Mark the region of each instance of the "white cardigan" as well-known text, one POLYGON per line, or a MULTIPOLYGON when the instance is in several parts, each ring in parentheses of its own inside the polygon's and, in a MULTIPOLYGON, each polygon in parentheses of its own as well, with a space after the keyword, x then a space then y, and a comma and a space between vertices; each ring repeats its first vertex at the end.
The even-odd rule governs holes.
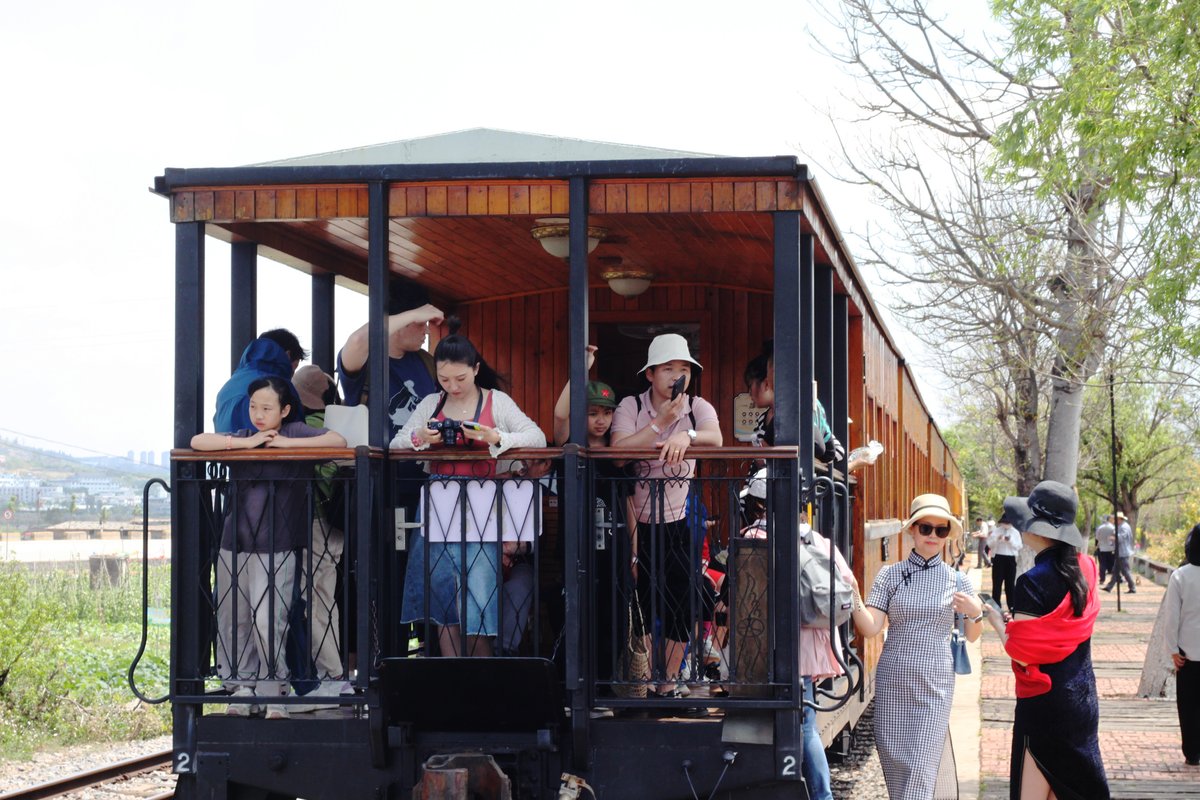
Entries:
MULTIPOLYGON (((491 408, 495 427, 501 434, 500 443, 488 446, 489 454, 495 459, 511 448, 535 448, 547 446, 544 433, 531 418, 525 415, 509 395, 499 390, 483 390, 491 392, 491 408)), ((404 427, 396 434, 390 444, 390 449, 422 451, 429 448, 428 443, 418 447, 414 446, 412 435, 414 431, 426 428, 428 423, 433 417, 442 393, 436 392, 423 398, 413 411, 404 427)))

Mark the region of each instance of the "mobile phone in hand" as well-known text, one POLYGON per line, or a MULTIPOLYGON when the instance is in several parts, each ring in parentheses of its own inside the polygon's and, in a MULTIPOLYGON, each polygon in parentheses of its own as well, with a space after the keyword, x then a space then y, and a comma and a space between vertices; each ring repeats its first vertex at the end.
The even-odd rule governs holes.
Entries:
POLYGON ((673 400, 683 391, 686 384, 686 375, 680 375, 678 379, 672 384, 672 388, 671 399, 673 400))
POLYGON ((469 420, 465 420, 461 422, 463 428, 474 431, 481 431, 485 429, 485 426, 475 421, 469 420))

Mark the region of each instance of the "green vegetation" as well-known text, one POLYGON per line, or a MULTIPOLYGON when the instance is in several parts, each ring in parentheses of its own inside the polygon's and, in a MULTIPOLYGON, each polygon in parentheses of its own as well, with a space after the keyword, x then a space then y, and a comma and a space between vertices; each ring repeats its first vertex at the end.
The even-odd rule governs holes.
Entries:
MULTIPOLYGON (((36 572, 14 563, 0 563, 0 678, 0 759, 21 758, 43 745, 149 737, 168 731, 169 707, 145 705, 131 695, 125 674, 139 644, 141 629, 141 563, 131 563, 128 578, 122 586, 91 588, 86 563, 73 570, 36 572)), ((137 673, 140 690, 151 696, 165 694, 168 677, 169 633, 167 627, 151 627, 147 649, 137 673)), ((150 566, 150 606, 164 607, 169 604, 169 566, 150 566)))

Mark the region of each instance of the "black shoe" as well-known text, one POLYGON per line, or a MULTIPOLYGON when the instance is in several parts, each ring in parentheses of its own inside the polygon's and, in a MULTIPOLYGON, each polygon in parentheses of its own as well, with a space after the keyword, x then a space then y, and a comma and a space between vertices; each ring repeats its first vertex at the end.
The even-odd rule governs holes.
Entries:
POLYGON ((1111 592, 1113 587, 1114 586, 1110 585, 1108 586, 1102 587, 1104 592, 1111 592))
POLYGON ((1196 759, 1185 759, 1186 765, 1191 766, 1200 766, 1200 758, 1196 759))
POLYGON ((1136 589, 1130 589, 1127 592, 1127 594, 1133 595, 1131 594, 1137 594, 1136 589))

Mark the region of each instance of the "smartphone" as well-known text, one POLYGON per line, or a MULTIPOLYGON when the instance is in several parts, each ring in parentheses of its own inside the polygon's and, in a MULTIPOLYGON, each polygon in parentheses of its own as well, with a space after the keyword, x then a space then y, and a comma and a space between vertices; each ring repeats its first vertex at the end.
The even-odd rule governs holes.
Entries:
POLYGON ((469 430, 478 431, 484 430, 487 427, 477 422, 470 420, 465 420, 461 422, 462 427, 469 430))
POLYGON ((672 385, 671 399, 673 400, 683 391, 686 384, 687 376, 681 375, 672 385))

